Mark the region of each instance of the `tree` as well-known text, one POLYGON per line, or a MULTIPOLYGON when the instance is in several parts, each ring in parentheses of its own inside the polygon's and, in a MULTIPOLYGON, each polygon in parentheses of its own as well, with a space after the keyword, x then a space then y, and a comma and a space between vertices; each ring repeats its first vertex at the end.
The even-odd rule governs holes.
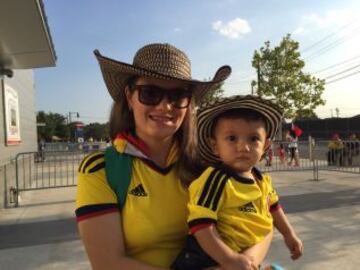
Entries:
POLYGON ((69 138, 70 132, 69 128, 66 124, 66 119, 63 115, 56 113, 46 113, 43 111, 39 111, 37 114, 37 122, 40 123, 45 123, 45 126, 42 126, 38 127, 38 130, 39 138, 43 138, 47 141, 51 141, 53 136, 56 136, 60 138, 65 139, 69 138))
POLYGON ((252 66, 257 69, 258 79, 252 83, 257 85, 256 91, 259 96, 263 96, 274 99, 284 110, 284 117, 288 119, 294 119, 316 117, 314 110, 320 105, 324 105, 325 101, 322 97, 325 81, 304 73, 303 70, 305 63, 300 57, 299 48, 299 43, 291 39, 290 33, 284 37, 279 46, 270 49, 270 41, 265 42, 265 46, 261 47, 259 51, 255 50, 252 63, 252 66))
POLYGON ((90 123, 84 127, 84 133, 85 139, 89 139, 90 137, 94 139, 99 141, 104 139, 105 141, 109 136, 109 128, 107 122, 106 124, 94 123, 90 123))
POLYGON ((224 92, 223 85, 224 82, 219 82, 221 83, 216 84, 213 88, 204 95, 201 100, 201 103, 206 103, 212 100, 213 99, 218 98, 222 96, 223 96, 224 92))

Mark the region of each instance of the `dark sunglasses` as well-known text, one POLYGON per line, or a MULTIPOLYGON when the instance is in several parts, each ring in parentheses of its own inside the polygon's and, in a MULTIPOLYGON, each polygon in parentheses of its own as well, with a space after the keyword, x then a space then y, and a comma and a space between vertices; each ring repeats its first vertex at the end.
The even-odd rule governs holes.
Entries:
POLYGON ((146 105, 155 106, 159 104, 164 98, 166 96, 167 99, 174 107, 179 109, 186 108, 189 106, 192 94, 192 90, 184 88, 166 89, 157 86, 151 85, 134 85, 134 89, 138 90, 138 97, 140 102, 146 105))

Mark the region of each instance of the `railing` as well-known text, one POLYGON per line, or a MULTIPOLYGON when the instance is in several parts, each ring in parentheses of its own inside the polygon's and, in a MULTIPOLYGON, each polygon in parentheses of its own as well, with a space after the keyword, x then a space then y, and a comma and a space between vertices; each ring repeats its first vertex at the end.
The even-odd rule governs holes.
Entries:
POLYGON ((302 141, 298 142, 298 151, 294 154, 294 158, 290 159, 292 155, 290 149, 288 149, 288 142, 284 141, 275 141, 270 151, 268 152, 258 166, 264 171, 297 171, 312 170, 318 174, 318 170, 332 170, 355 173, 360 173, 360 141, 343 141, 343 148, 336 150, 329 148, 329 141, 316 141, 310 138, 308 141, 302 141), (283 146, 283 153, 281 155, 280 146, 283 146))
MULTIPOLYGON (((18 193, 23 191, 53 188, 76 186, 76 181, 78 165, 87 153, 78 151, 74 152, 66 151, 51 151, 49 152, 31 152, 19 153, 16 157, 15 163, 16 173, 16 192, 18 193)), ((18 197, 17 195, 15 205, 18 206, 18 197)))
MULTIPOLYGON (((15 160, 6 165, 2 165, 1 171, 1 175, 4 179, 4 205, 15 200, 15 205, 18 206, 18 198, 19 192, 30 190, 76 186, 77 173, 78 165, 88 152, 105 148, 107 144, 97 144, 85 145, 57 143, 55 144, 47 144, 45 152, 33 152, 19 153, 15 160), (54 150, 56 149, 66 149, 64 150, 54 150)), ((319 171, 324 170, 333 170, 352 173, 360 173, 360 141, 343 141, 343 148, 336 151, 328 148, 329 141, 315 141, 310 138, 308 141, 302 141, 298 142, 298 151, 292 154, 288 147, 288 143, 284 141, 275 141, 271 149, 259 164, 260 169, 267 172, 276 171, 312 171, 315 180, 319 180, 319 171), (281 145, 284 150, 281 150, 281 145)))

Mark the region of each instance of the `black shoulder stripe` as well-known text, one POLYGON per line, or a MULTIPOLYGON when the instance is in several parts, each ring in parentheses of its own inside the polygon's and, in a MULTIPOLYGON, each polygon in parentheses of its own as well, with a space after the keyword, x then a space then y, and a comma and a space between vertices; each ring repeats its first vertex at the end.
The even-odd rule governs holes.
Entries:
POLYGON ((84 173, 85 173, 87 167, 91 165, 90 164, 99 159, 104 157, 104 153, 98 153, 100 154, 96 154, 88 159, 84 164, 83 168, 81 169, 80 167, 81 172, 84 173))
POLYGON ((225 185, 228 179, 229 179, 228 175, 221 170, 217 169, 215 169, 209 176, 206 182, 199 200, 197 204, 205 207, 210 208, 214 211, 216 210, 222 193, 225 185))
POLYGON ((95 172, 103 168, 105 168, 105 162, 102 162, 98 164, 97 165, 90 169, 89 170, 88 172, 91 173, 95 172))
POLYGON ((81 167, 82 169, 83 165, 88 158, 88 156, 87 156, 83 158, 78 168, 78 169, 79 174, 81 171, 81 167))
POLYGON ((212 210, 215 211, 217 210, 219 201, 222 193, 224 189, 225 185, 227 182, 229 178, 228 176, 224 176, 221 181, 219 185, 219 187, 215 196, 214 199, 212 206, 212 210))
POLYGON ((224 174, 223 174, 219 171, 220 172, 216 175, 217 176, 210 181, 212 181, 212 185, 209 193, 208 194, 207 199, 204 205, 206 208, 210 208, 210 206, 213 201, 215 194, 217 191, 220 183, 224 176, 224 174))
POLYGON ((219 171, 215 169, 214 169, 209 176, 206 182, 201 195, 197 203, 199 205, 203 205, 205 199, 207 194, 208 194, 212 181, 212 180, 217 172, 219 171))

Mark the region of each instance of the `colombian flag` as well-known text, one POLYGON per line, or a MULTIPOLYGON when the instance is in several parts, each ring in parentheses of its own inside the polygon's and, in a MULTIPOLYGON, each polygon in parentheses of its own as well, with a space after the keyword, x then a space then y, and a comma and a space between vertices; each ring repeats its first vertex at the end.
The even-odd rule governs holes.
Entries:
POLYGON ((300 137, 303 132, 304 131, 293 123, 292 124, 291 129, 293 130, 296 136, 296 137, 300 137))

